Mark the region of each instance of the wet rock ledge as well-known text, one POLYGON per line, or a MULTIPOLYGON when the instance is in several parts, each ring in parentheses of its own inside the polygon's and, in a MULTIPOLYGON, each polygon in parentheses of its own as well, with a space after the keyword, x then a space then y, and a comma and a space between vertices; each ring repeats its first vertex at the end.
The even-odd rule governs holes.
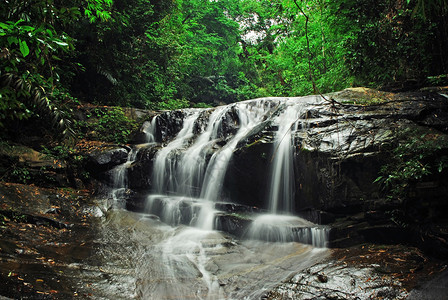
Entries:
POLYGON ((416 248, 396 245, 392 246, 366 244, 362 246, 333 250, 331 257, 327 260, 290 276, 287 280, 265 294, 263 298, 272 300, 289 299, 301 300, 310 299, 330 300, 405 299, 444 299, 448 290, 446 276, 438 280, 439 289, 433 293, 427 292, 419 292, 423 288, 422 283, 434 277, 434 275, 447 270, 448 265, 444 262, 433 260, 416 248), (420 297, 412 298, 412 296, 419 293, 420 297), (445 284, 444 289, 440 284, 445 284))

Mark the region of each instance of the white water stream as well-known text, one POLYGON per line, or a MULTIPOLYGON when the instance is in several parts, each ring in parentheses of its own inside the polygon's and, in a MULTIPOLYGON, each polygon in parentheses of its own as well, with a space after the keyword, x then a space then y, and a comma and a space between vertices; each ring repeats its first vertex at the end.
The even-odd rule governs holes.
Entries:
POLYGON ((294 169, 293 158, 294 152, 293 135, 296 130, 296 124, 301 113, 304 109, 304 106, 292 105, 287 105, 284 111, 275 120, 278 124, 278 130, 275 137, 273 154, 270 175, 270 189, 268 201, 269 205, 269 211, 275 214, 282 212, 288 213, 292 211, 295 184, 294 181, 294 169))
POLYGON ((195 111, 189 112, 184 122, 183 127, 175 138, 158 152, 154 164, 154 168, 152 173, 153 179, 153 188, 156 194, 166 193, 175 190, 177 185, 176 173, 177 163, 178 162, 176 154, 173 152, 186 146, 186 144, 190 139, 194 137, 193 128, 194 130, 194 123, 197 119, 201 111, 195 111))
POLYGON ((271 109, 270 105, 261 101, 248 101, 236 104, 239 120, 239 128, 235 135, 221 149, 213 154, 207 167, 205 179, 201 191, 201 198, 213 201, 218 200, 222 187, 228 164, 237 145, 253 128, 261 122, 263 118, 271 109))

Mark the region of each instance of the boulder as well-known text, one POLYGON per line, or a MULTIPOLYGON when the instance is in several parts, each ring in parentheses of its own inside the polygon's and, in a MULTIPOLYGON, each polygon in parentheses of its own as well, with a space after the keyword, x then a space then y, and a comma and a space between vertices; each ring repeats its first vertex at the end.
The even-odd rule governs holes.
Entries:
POLYGON ((94 174, 99 174, 107 171, 113 168, 118 165, 125 163, 127 160, 130 149, 129 147, 125 147, 117 146, 118 147, 107 148, 96 150, 88 155, 88 163, 87 167, 90 172, 94 174))
POLYGON ((149 191, 152 186, 152 172, 154 160, 158 150, 160 150, 160 146, 155 144, 151 144, 144 148, 139 150, 135 161, 128 170, 129 186, 132 189, 140 191, 149 191))

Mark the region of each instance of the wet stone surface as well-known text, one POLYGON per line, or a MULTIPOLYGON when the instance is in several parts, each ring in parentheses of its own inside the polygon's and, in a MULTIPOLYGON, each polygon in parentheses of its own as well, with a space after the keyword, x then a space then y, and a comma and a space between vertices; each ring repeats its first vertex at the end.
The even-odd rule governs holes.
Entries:
POLYGON ((420 291, 420 285, 447 268, 446 262, 433 260, 425 256, 421 251, 416 248, 400 246, 365 245, 346 249, 334 249, 332 255, 325 261, 316 264, 311 267, 294 274, 287 280, 269 292, 265 294, 264 299, 360 299, 406 299, 409 295, 417 294, 412 290, 420 291))
POLYGON ((268 299, 354 299, 406 299, 407 291, 403 288, 399 282, 395 282, 389 278, 380 276, 375 273, 375 268, 380 266, 374 264, 361 267, 349 267, 343 263, 331 262, 330 263, 318 264, 297 274, 286 283, 278 287, 268 295, 268 299))
MULTIPOLYGON (((217 213, 222 232, 184 226, 185 221, 169 226, 160 209, 159 217, 143 211, 145 202, 141 195, 152 186, 150 171, 155 161, 156 150, 170 144, 170 140, 182 129, 182 119, 191 116, 192 110, 163 112, 156 120, 159 128, 154 133, 159 145, 147 146, 129 167, 129 186, 124 186, 120 198, 140 214, 115 207, 106 199, 96 200, 85 190, 39 188, 32 185, 0 184, 0 281, 0 295, 15 299, 247 299, 403 299, 417 288, 420 294, 428 290, 423 283, 446 269, 446 261, 432 260, 416 248, 401 246, 364 245, 343 249, 318 249, 299 243, 279 243, 243 239, 248 222, 240 206, 221 204, 221 210, 228 209, 232 214, 217 213)), ((384 157, 379 152, 382 144, 392 140, 390 127, 429 126, 447 132, 448 107, 444 97, 420 101, 399 99, 381 107, 356 107, 345 104, 336 114, 329 105, 319 105, 303 113, 305 120, 299 125, 304 131, 295 133, 296 162, 296 196, 301 208, 307 208, 310 216, 322 223, 340 222, 334 235, 333 246, 346 247, 368 242, 403 242, 403 231, 391 226, 383 215, 376 188, 372 183, 384 157)), ((251 206, 262 206, 267 169, 273 153, 272 144, 280 126, 262 118, 260 123, 237 138, 245 143, 235 141, 234 148, 225 148, 238 126, 242 127, 235 106, 226 112, 223 123, 202 159, 209 161, 213 153, 228 149, 237 153, 230 162, 223 189, 226 198, 251 206)), ((113 147, 97 153, 94 165, 97 179, 111 185, 114 166, 126 161, 129 153, 128 147, 113 147)), ((187 134, 178 145, 172 147, 173 157, 179 157, 182 149, 194 142, 187 134)), ((195 125, 190 122, 192 134, 205 126, 203 115, 195 125)), ((278 116, 282 108, 272 110, 272 116, 278 116)), ((434 237, 445 245, 446 241, 442 235, 434 237)), ((342 94, 336 99, 342 102, 348 95, 342 94)), ((179 211, 187 207, 179 204, 179 211)), ((437 291, 442 296, 443 287, 437 291)), ((209 212, 214 210, 205 205, 209 212)))
POLYGON ((94 223, 95 216, 101 215, 101 211, 91 200, 87 191, 64 189, 48 189, 18 184, 3 183, 0 187, 0 279, 2 283, 0 287, 0 294, 15 299, 69 299, 79 294, 79 280, 83 277, 78 266, 88 264, 95 247, 94 243, 95 229, 94 223))

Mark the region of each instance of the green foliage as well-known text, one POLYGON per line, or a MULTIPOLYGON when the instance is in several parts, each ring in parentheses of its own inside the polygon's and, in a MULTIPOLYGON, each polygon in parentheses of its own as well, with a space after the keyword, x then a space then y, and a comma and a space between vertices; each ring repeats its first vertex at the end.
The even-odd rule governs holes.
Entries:
POLYGON ((18 166, 13 169, 9 177, 12 181, 21 183, 26 184, 31 178, 28 168, 24 167, 20 167, 18 166))
MULTIPOLYGON (((49 67, 50 61, 46 58, 50 57, 55 58, 57 53, 67 51, 69 47, 70 40, 65 37, 59 37, 50 29, 43 26, 37 28, 27 25, 23 19, 16 22, 8 21, 0 23, 0 36, 2 36, 0 44, 4 56, 0 63, 2 67, 0 73, 1 79, 0 90, 0 94, 3 104, 0 108, 0 122, 5 119, 11 118, 22 119, 29 117, 37 110, 41 113, 48 115, 52 115, 56 122, 64 122, 62 118, 57 114, 55 108, 51 105, 49 97, 52 94, 46 90, 51 90, 57 74, 53 73, 53 76, 45 76, 46 69, 49 67), (30 54, 30 48, 33 50, 30 54)), ((54 67, 51 67, 54 73, 55 71, 54 67)))
POLYGON ((425 19, 417 17, 413 13, 415 7, 413 2, 406 6, 402 2, 362 0, 363 1, 343 0, 334 2, 330 6, 333 14, 337 14, 338 18, 334 18, 334 29, 343 30, 342 45, 345 53, 344 57, 346 65, 355 77, 355 83, 360 85, 377 86, 397 81, 403 81, 409 79, 424 81, 426 77, 432 73, 439 74, 444 71, 439 68, 446 63, 442 57, 433 54, 447 46, 440 45, 439 50, 435 50, 434 46, 440 42, 435 39, 436 35, 445 40, 437 31, 437 22, 443 21, 425 19), (436 60, 439 67, 435 67, 436 60))
POLYGON ((320 92, 330 92, 352 86, 362 85, 376 87, 397 81, 418 80, 422 83, 429 74, 445 74, 447 69, 446 60, 443 55, 435 54, 448 51, 446 17, 446 9, 442 9, 441 16, 424 19, 415 14, 415 10, 424 0, 409 3, 406 7, 403 2, 362 0, 315 1, 277 1, 243 1, 244 7, 243 21, 247 24, 244 28, 242 50, 245 66, 245 74, 254 85, 269 95, 300 95, 312 93, 314 83, 320 92), (315 79, 312 85, 311 76, 315 79))
POLYGON ((165 102, 158 102, 156 105, 156 109, 159 110, 170 110, 186 108, 190 107, 190 103, 187 100, 183 99, 171 99, 165 102))
POLYGON ((68 132, 69 125, 60 109, 67 103, 73 103, 73 96, 90 103, 157 109, 175 109, 202 103, 213 105, 266 96, 287 96, 329 92, 357 85, 377 87, 391 82, 412 79, 423 81, 429 76, 432 83, 441 74, 447 74, 448 62, 444 53, 448 52, 447 2, 443 0, 376 1, 370 0, 222 0, 218 1, 198 0, 88 0, 76 3, 70 0, 44 0, 28 1, 10 0, 0 8, 0 78, 0 121, 49 115, 62 132, 68 132), (435 13, 434 7, 441 8, 435 13))
POLYGON ((403 199, 407 197, 410 189, 417 182, 431 175, 435 175, 442 172, 448 168, 448 155, 446 155, 446 147, 448 143, 446 136, 437 133, 425 134, 419 133, 418 131, 406 130, 400 135, 401 139, 397 147, 392 150, 392 157, 391 162, 383 166, 380 171, 381 175, 375 181, 383 185, 389 197, 396 199, 403 199))
POLYGON ((211 108, 212 106, 208 104, 201 102, 197 103, 196 102, 193 106, 193 108, 211 108))
POLYGON ((128 118, 125 114, 123 108, 119 107, 112 107, 108 108, 95 108, 86 116, 90 119, 87 121, 81 121, 75 122, 74 126, 80 135, 79 138, 85 138, 84 134, 90 134, 89 138, 93 138, 104 142, 123 143, 127 143, 132 132, 136 130, 138 126, 137 122, 128 118))
POLYGON ((70 161, 70 160, 73 156, 75 152, 74 149, 66 145, 57 145, 49 149, 48 147, 42 146, 42 148, 41 153, 47 158, 64 161, 70 161))
MULTIPOLYGON (((57 163, 60 167, 65 163, 64 171, 67 178, 71 178, 75 177, 80 179, 83 181, 88 181, 90 177, 90 173, 86 169, 85 165, 87 162, 87 156, 83 152, 71 147, 64 144, 58 144, 51 147, 47 147, 43 146, 41 152, 45 158, 50 159, 57 163)), ((45 166, 41 167, 38 173, 39 179, 43 180, 47 184, 57 184, 56 180, 51 172, 51 168, 45 166), (46 172, 50 170, 50 173, 46 172)))
POLYGON ((79 57, 86 70, 76 76, 75 86, 79 97, 101 104, 112 105, 129 105, 142 108, 168 109, 182 107, 185 98, 192 103, 217 103, 237 101, 245 98, 240 96, 238 89, 241 83, 236 75, 241 70, 238 56, 240 36, 236 19, 238 10, 239 1, 208 1, 204 0, 180 1, 119 0, 114 2, 112 20, 106 24, 93 24, 87 32, 84 27, 79 27, 80 52, 79 57))
POLYGON ((89 21, 93 23, 99 19, 102 21, 107 21, 111 18, 111 14, 109 10, 111 8, 113 1, 111 0, 87 0, 87 5, 84 9, 84 15, 89 18, 89 21))
POLYGON ((73 85, 75 95, 86 101, 93 102, 98 104, 131 106, 143 108, 152 108, 157 103, 172 98, 177 89, 173 84, 174 74, 170 65, 170 58, 177 44, 176 39, 165 26, 169 18, 167 14, 173 2, 166 0, 159 1, 141 0, 116 0, 111 8, 112 16, 107 23, 81 24, 73 29, 73 34, 79 41, 76 59, 83 65, 83 69, 78 69, 75 75, 73 85))
MULTIPOLYGON (((71 136, 70 124, 65 115, 60 109, 63 99, 62 95, 67 95, 67 91, 61 81, 66 78, 69 73, 64 70, 74 66, 67 60, 74 51, 74 39, 65 31, 83 19, 80 9, 84 7, 75 5, 69 0, 58 1, 50 0, 24 1, 12 0, 4 3, 0 8, 1 21, 0 26, 0 126, 4 126, 5 120, 17 119, 21 120, 29 117, 46 118, 50 120, 54 128, 65 136, 71 136)), ((111 4, 111 0, 89 0, 82 3, 86 10, 92 9, 99 18, 105 20, 110 17, 107 11, 111 4)))
POLYGON ((331 22, 334 18, 330 13, 328 3, 324 1, 304 1, 300 2, 306 16, 301 12, 293 1, 276 1, 246 1, 244 20, 245 26, 243 34, 243 43, 242 47, 246 77, 255 88, 248 86, 260 96, 285 96, 309 94, 314 92, 314 85, 316 85, 321 93, 342 89, 350 85, 352 81, 348 71, 344 66, 343 53, 340 42, 343 34, 333 30, 331 22), (313 77, 315 83, 311 81, 310 73, 313 77))

